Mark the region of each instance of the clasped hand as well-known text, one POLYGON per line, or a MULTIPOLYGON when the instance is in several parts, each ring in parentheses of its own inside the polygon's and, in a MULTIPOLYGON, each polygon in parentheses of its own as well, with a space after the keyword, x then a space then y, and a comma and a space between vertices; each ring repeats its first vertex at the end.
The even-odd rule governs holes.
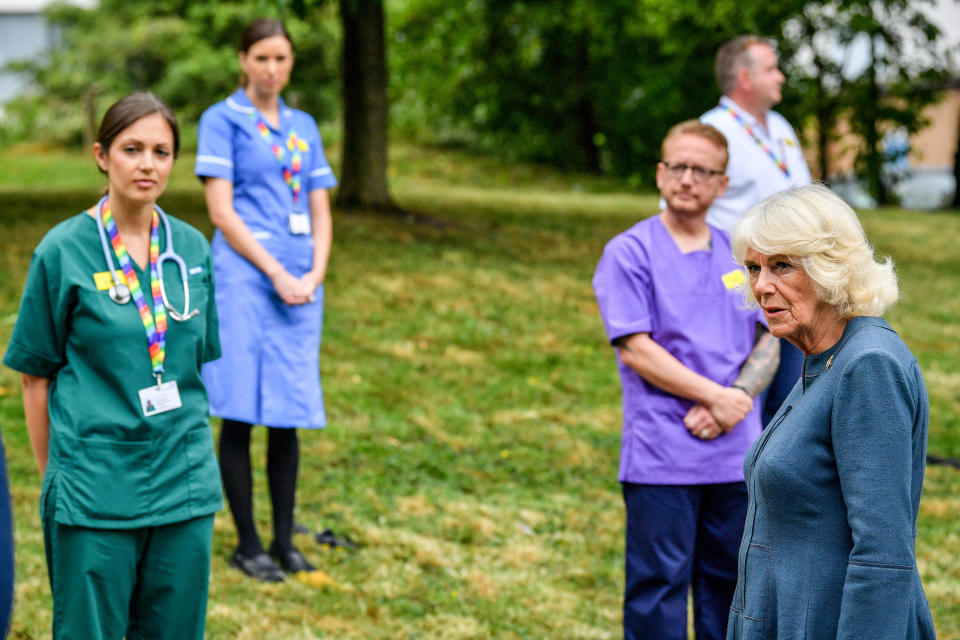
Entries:
POLYGON ((271 279, 276 292, 283 302, 288 305, 301 305, 314 302, 316 290, 322 282, 322 278, 318 278, 317 274, 313 271, 308 272, 299 278, 295 277, 284 269, 271 279))
POLYGON ((753 408, 753 398, 742 389, 731 387, 725 387, 720 391, 706 404, 698 403, 691 408, 684 418, 684 424, 694 437, 702 439, 713 439, 724 433, 728 432, 737 424, 744 419, 753 408))

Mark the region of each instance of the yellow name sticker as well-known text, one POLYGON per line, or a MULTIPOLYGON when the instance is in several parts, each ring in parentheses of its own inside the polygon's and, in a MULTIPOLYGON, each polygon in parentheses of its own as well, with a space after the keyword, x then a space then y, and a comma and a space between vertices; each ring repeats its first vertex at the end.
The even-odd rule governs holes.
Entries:
MULTIPOLYGON (((114 280, 111 278, 109 270, 102 272, 98 272, 93 274, 94 279, 97 290, 107 290, 114 285, 114 280)), ((116 277, 118 282, 126 284, 126 280, 122 271, 116 270, 116 277)))
POLYGON ((722 282, 728 290, 732 290, 742 285, 745 279, 744 273, 740 268, 727 273, 722 276, 722 282))

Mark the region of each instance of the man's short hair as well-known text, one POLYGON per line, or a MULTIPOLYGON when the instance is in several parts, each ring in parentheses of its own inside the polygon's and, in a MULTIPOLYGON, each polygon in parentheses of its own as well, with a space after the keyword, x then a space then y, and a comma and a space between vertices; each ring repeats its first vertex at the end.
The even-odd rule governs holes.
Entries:
POLYGON ((729 94, 735 89, 736 77, 740 69, 744 67, 751 67, 754 61, 749 49, 754 45, 765 45, 773 49, 777 48, 773 39, 750 34, 735 37, 724 44, 718 50, 715 63, 715 71, 718 85, 724 96, 729 94))
POLYGON ((721 131, 711 125, 702 122, 699 120, 693 119, 678 123, 669 129, 662 143, 661 150, 661 158, 665 157, 666 145, 672 139, 684 135, 694 135, 705 139, 711 142, 719 149, 723 151, 722 170, 726 170, 729 155, 727 139, 721 131))

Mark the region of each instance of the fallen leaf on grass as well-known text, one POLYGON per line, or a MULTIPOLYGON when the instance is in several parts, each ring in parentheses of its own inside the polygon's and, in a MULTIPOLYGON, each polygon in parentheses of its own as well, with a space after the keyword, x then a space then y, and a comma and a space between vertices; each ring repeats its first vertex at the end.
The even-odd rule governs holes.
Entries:
POLYGON ((318 570, 306 572, 300 572, 296 574, 297 580, 304 584, 314 587, 336 586, 336 582, 325 572, 318 570))

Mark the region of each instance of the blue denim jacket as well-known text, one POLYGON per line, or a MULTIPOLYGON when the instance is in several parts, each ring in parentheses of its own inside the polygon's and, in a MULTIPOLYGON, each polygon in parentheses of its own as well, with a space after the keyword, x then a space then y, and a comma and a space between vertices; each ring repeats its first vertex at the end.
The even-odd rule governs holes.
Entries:
POLYGON ((929 412, 927 392, 916 359, 884 319, 858 316, 849 322, 839 342, 824 353, 806 357, 803 376, 745 458, 745 475, 749 493, 747 520, 739 556, 739 577, 729 619, 727 640, 926 640, 936 638, 930 612, 915 563, 916 524, 923 479, 929 412))

